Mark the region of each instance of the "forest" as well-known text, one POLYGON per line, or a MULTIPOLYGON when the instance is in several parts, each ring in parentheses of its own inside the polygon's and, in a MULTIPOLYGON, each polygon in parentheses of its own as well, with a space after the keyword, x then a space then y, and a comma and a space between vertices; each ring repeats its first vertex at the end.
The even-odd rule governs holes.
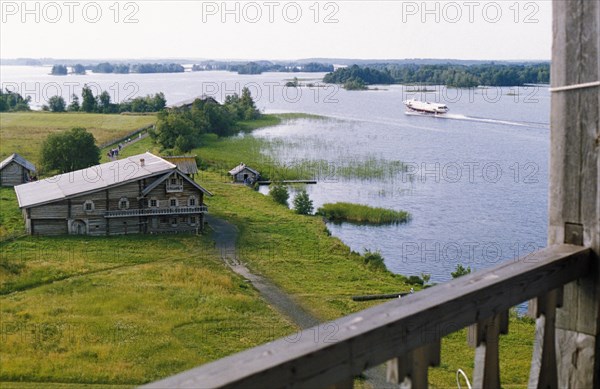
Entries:
POLYGON ((463 88, 482 86, 521 86, 527 84, 548 84, 550 80, 550 63, 523 64, 492 64, 464 65, 449 64, 445 65, 387 64, 375 64, 364 66, 355 65, 344 68, 340 68, 324 77, 324 83, 346 84, 350 81, 360 81, 366 85, 381 84, 417 84, 440 85, 463 88))

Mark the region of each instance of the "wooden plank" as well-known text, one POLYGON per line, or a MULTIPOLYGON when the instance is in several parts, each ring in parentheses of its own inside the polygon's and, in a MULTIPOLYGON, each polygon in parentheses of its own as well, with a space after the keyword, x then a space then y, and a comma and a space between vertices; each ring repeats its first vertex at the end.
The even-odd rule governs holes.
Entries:
POLYGON ((555 330, 556 308, 559 302, 559 296, 560 292, 558 288, 538 298, 536 317, 536 331, 533 354, 528 387, 541 389, 551 388, 549 389, 558 388, 555 337, 555 330))
POLYGON ((571 245, 557 245, 545 249, 516 261, 507 262, 496 267, 464 276, 452 281, 429 288, 401 299, 397 299, 336 320, 331 325, 338 330, 328 341, 314 342, 315 328, 303 330, 293 343, 284 338, 237 354, 148 385, 155 388, 172 387, 282 387, 286 386, 303 387, 325 387, 359 374, 367 369, 432 342, 478 320, 484 320, 506 310, 515 305, 590 273, 593 265, 593 260, 590 249, 571 245))
POLYGON ((480 389, 484 388, 489 389, 500 389, 499 350, 499 338, 502 320, 501 318, 505 314, 500 314, 477 323, 475 332, 476 336, 475 364, 473 374, 473 388, 480 389))
MULTIPOLYGON (((598 87, 552 93, 551 132, 549 238, 549 245, 565 242, 579 243, 592 248, 596 254, 600 253, 600 188, 599 184, 600 106, 600 93, 598 87)), ((600 375, 593 372, 600 371, 600 362, 596 352, 598 348, 596 341, 599 331, 600 280, 599 267, 594 267, 589 278, 565 285, 562 295, 563 304, 556 314, 556 339, 559 357, 558 387, 600 387, 600 375)), ((600 1, 575 0, 577 1, 553 1, 553 52, 551 78, 554 87, 565 86, 596 81, 600 80, 600 1)), ((540 324, 538 337, 542 336, 543 329, 540 324)))
POLYGON ((439 366, 440 362, 441 348, 441 341, 436 342, 426 345, 411 351, 402 356, 393 359, 387 362, 387 381, 394 384, 403 384, 403 387, 409 387, 413 389, 428 388, 428 367, 439 366))

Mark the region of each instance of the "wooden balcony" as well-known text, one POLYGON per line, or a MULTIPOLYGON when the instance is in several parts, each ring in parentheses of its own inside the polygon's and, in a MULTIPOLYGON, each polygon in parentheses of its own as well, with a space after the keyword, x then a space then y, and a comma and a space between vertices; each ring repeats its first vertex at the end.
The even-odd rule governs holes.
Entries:
POLYGON ((534 350, 532 375, 530 387, 539 380, 539 372, 556 371, 556 363, 547 358, 542 358, 542 354, 556 355, 552 317, 562 302, 562 285, 593 274, 596 259, 589 248, 571 245, 557 245, 492 269, 471 274, 400 299, 389 302, 328 323, 328 328, 335 328, 335 333, 329 341, 314 342, 314 334, 319 328, 306 329, 292 341, 285 338, 234 355, 146 386, 150 388, 225 388, 253 387, 260 388, 283 387, 316 388, 332 386, 352 387, 353 378, 367 369, 388 361, 388 379, 393 382, 401 382, 409 376, 413 388, 426 388, 428 367, 440 364, 440 341, 442 337, 474 323, 472 341, 476 347, 475 367, 473 379, 474 387, 498 388, 500 384, 498 362, 498 336, 508 331, 508 309, 515 305, 533 298, 537 299, 537 326, 550 335, 534 350))
POLYGON ((207 213, 208 211, 207 206, 198 206, 196 207, 182 207, 160 208, 135 209, 123 210, 107 211, 104 216, 107 218, 119 218, 126 217, 149 216, 185 215, 207 213))

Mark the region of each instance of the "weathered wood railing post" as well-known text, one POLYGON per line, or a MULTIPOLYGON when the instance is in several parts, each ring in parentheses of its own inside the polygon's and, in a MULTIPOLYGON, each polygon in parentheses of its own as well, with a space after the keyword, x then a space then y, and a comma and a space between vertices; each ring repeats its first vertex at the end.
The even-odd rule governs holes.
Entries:
MULTIPOLYGON (((567 243, 591 247, 597 256, 600 252, 600 183, 599 179, 600 117, 600 59, 600 2, 584 0, 561 1, 553 1, 553 53, 551 75, 552 89, 549 231, 549 245, 567 243)), ((564 305, 556 311, 556 331, 558 387, 583 388, 600 387, 600 366, 599 317, 600 295, 598 265, 588 277, 564 286, 564 305)), ((537 383, 530 381, 537 388, 545 379, 540 379, 537 383)), ((541 369, 539 375, 552 374, 541 369)))
POLYGON ((557 378, 557 372, 555 338, 556 308, 562 305, 562 288, 558 288, 537 298, 533 311, 534 316, 536 320, 536 333, 534 341, 534 346, 533 355, 530 372, 529 388, 557 388, 558 383, 557 378))
POLYGON ((473 387, 477 389, 483 388, 490 389, 500 389, 499 350, 499 334, 508 334, 508 311, 503 312, 469 327, 468 336, 469 345, 475 348, 475 362, 473 374, 473 387))
POLYGON ((391 360, 387 362, 387 381, 395 384, 406 383, 408 378, 409 385, 404 385, 414 389, 428 388, 428 371, 429 367, 439 366, 441 357, 441 340, 437 340, 436 342, 426 345, 411 351, 405 355, 391 360))

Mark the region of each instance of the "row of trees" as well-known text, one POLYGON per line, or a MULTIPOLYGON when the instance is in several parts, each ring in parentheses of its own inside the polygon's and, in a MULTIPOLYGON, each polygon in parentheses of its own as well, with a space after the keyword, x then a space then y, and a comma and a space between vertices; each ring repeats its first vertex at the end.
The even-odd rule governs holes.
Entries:
POLYGON ((241 96, 236 95, 228 96, 223 105, 212 98, 197 99, 190 105, 174 109, 161 111, 158 115, 156 130, 149 133, 164 149, 173 149, 183 152, 187 152, 200 145, 201 134, 213 133, 219 136, 228 136, 237 133, 239 129, 237 122, 245 120, 252 120, 260 117, 260 113, 256 106, 248 88, 243 88, 241 96))
POLYGON ((166 105, 166 98, 162 92, 156 94, 143 97, 139 97, 119 103, 115 103, 111 102, 111 96, 106 90, 94 97, 93 91, 86 85, 82 91, 82 99, 81 104, 78 96, 74 94, 72 97, 71 102, 68 106, 62 96, 54 96, 49 98, 48 104, 42 107, 43 110, 55 112, 63 112, 67 111, 74 112, 80 111, 90 113, 102 113, 143 112, 157 112, 163 110, 166 105))
POLYGON ((182 65, 174 63, 132 64, 113 64, 106 62, 94 66, 90 66, 90 70, 96 73, 116 73, 120 74, 135 73, 178 73, 186 71, 182 65))
POLYGON ((388 72, 378 70, 368 67, 359 67, 357 64, 352 66, 338 69, 334 72, 326 75, 323 80, 324 82, 329 83, 344 84, 350 81, 361 82, 368 85, 373 84, 393 84, 395 81, 388 72))
MULTIPOLYGON (((76 64, 71 67, 72 73, 75 74, 85 75, 87 70, 91 70, 95 73, 114 73, 118 74, 139 73, 175 73, 184 72, 185 70, 182 65, 174 63, 132 64, 113 64, 106 62, 95 65, 89 65, 85 66, 81 64, 76 64)), ((68 75, 68 66, 59 64, 53 66, 51 72, 52 75, 68 75)))
POLYGON ((24 98, 18 93, 7 90, 3 92, 0 88, 0 112, 30 111, 29 104, 31 99, 30 97, 24 98))
POLYGON ((334 69, 333 65, 313 62, 304 64, 277 64, 267 61, 249 62, 245 63, 233 62, 227 62, 207 61, 202 63, 193 65, 192 71, 221 70, 236 72, 239 74, 260 74, 264 72, 333 72, 334 69))
POLYGON ((546 63, 521 65, 513 64, 508 65, 491 63, 480 65, 427 65, 405 64, 375 64, 368 67, 360 67, 356 65, 345 68, 341 68, 325 76, 324 82, 342 84, 360 81, 367 85, 372 84, 421 84, 444 85, 452 87, 499 86, 521 86, 525 84, 547 84, 550 80, 550 64, 546 63))

